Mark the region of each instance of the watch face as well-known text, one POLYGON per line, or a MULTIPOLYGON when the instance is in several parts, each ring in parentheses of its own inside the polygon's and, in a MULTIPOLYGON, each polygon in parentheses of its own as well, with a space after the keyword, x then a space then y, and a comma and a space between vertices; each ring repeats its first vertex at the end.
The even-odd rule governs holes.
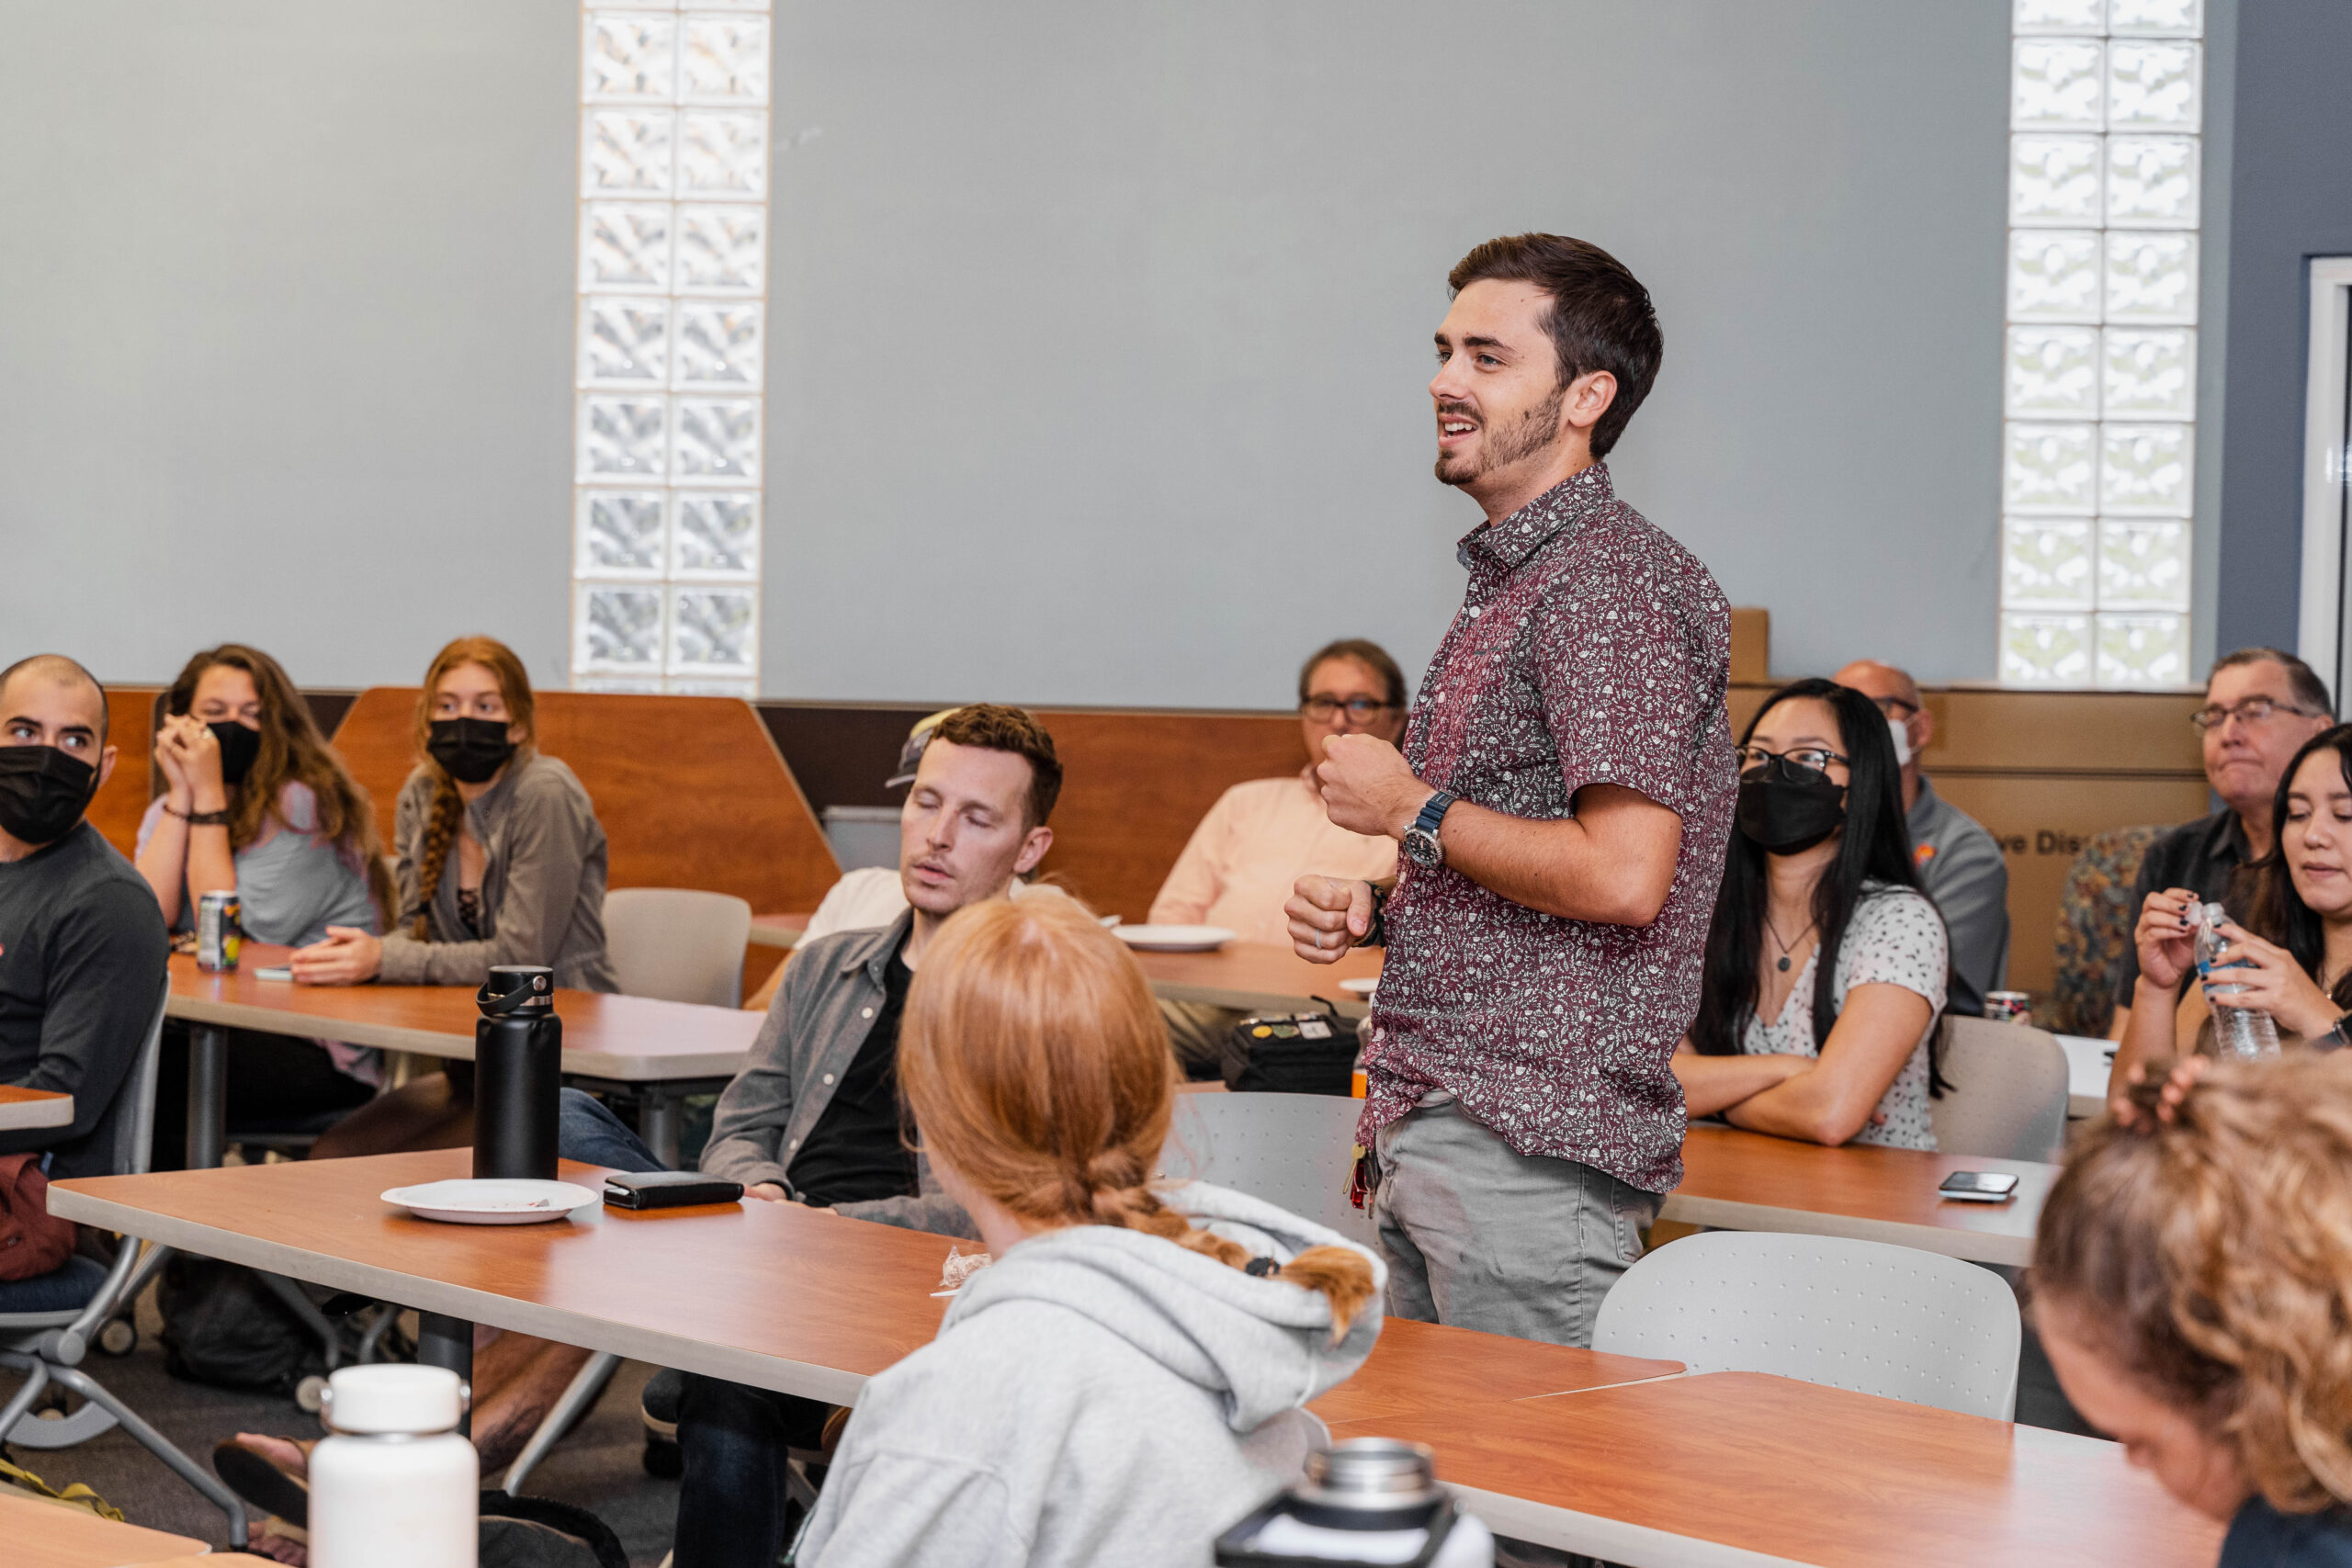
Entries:
POLYGON ((1442 863, 1442 851, 1436 836, 1418 828, 1408 829, 1401 840, 1400 847, 1405 854, 1417 864, 1425 867, 1434 867, 1442 863))

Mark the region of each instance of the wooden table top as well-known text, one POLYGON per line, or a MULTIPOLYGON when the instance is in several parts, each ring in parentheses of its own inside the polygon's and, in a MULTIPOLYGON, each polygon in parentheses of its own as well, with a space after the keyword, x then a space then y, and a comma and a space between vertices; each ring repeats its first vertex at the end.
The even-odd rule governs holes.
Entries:
POLYGON ((1331 965, 1311 964, 1284 945, 1236 940, 1215 952, 1192 953, 1137 952, 1134 954, 1159 997, 1250 1010, 1305 1010, 1317 1007, 1316 997, 1332 1001, 1343 1017, 1361 1018, 1370 1010, 1367 998, 1341 988, 1340 982, 1347 978, 1377 979, 1384 956, 1379 949, 1351 950, 1331 965))
MULTIPOLYGON (((0 1490, 0 1542, 7 1543, 0 1555, 13 1568, 119 1568, 194 1558, 207 1550, 203 1541, 101 1518, 85 1510, 0 1490)), ((222 1560, 206 1555, 201 1561, 211 1562, 222 1560)))
POLYGON ((1467 1505, 1498 1531, 1647 1568, 1770 1561, 1838 1568, 2120 1563, 2141 1568, 2211 1568, 2223 1528, 2173 1500, 2149 1474, 2130 1468, 2119 1445, 1756 1373, 1720 1372, 1630 1384, 1555 1398, 1391 1415, 1334 1427, 1334 1438, 1379 1435, 1426 1442, 1436 1450, 1440 1475, 1471 1490, 1467 1505))
MULTIPOLYGON (((472 1059, 478 1014, 472 987, 413 986, 312 987, 258 977, 258 969, 284 964, 288 949, 248 943, 236 971, 214 973, 198 970, 191 955, 172 956, 169 1015, 193 1022, 329 1039, 446 1058, 472 1059)), ((561 988, 555 1004, 563 1023, 565 1073, 635 1082, 731 1077, 741 1068, 763 1017, 744 1010, 561 988)))
POLYGON ((0 1132, 69 1125, 73 1119, 73 1100, 71 1095, 9 1085, 0 1085, 0 1132))
MULTIPOLYGON (((978 1245, 760 1201, 639 1213, 596 1207, 566 1221, 529 1226, 471 1227, 417 1220, 378 1196, 390 1187, 468 1174, 469 1151, 456 1150, 72 1180, 50 1188, 54 1213, 336 1288, 653 1362, 846 1404, 865 1381, 933 1337, 947 1302, 933 1296, 949 1247, 978 1245)), ((1597 1354, 1433 1325, 1390 1322, 1364 1369, 1315 1406, 1329 1421, 1459 1405, 1468 1390, 1490 1400, 1571 1392, 1679 1372, 1678 1362, 1597 1354)), ((566 1164, 565 1178, 599 1189, 597 1168, 566 1164)))
POLYGON ((2021 1266, 2030 1262, 2039 1213, 2060 1168, 2044 1164, 1852 1145, 1835 1148, 1725 1127, 1692 1126, 1685 1135, 1683 1182, 1665 1200, 1660 1217, 1683 1224, 1747 1230, 1771 1230, 1889 1242, 1973 1261, 2021 1266), (1935 1189, 1954 1170, 2005 1171, 2019 1176, 2018 1194, 2006 1204, 1968 1202, 1941 1198, 1935 1189))

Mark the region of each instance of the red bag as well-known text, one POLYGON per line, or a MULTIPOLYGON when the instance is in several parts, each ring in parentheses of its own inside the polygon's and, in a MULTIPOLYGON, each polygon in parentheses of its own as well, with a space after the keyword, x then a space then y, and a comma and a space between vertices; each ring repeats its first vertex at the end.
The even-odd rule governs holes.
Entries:
POLYGON ((76 1248, 78 1235, 74 1223, 51 1216, 46 1208, 47 1179, 38 1152, 0 1156, 0 1281, 37 1278, 62 1267, 76 1248))

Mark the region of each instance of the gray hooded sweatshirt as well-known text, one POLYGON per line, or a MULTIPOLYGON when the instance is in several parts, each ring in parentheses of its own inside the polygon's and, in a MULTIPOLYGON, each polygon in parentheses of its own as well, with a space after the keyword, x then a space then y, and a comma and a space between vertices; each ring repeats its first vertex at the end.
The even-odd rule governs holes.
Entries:
POLYGON ((1124 1568, 1201 1568, 1217 1535, 1292 1482, 1322 1427, 1300 1407, 1351 1376, 1368 1355, 1380 1329, 1385 1268, 1339 1235, 1241 1193, 1194 1182, 1168 1193, 1168 1204, 1205 1228, 1283 1262, 1313 1245, 1349 1247, 1370 1260, 1376 1289, 1339 1345, 1331 1346, 1329 1304, 1320 1292, 1244 1271, 1145 1233, 1105 1226, 1073 1227, 1029 1237, 967 1282, 950 1306, 937 1338, 865 1385, 797 1559, 809 1568, 1070 1568, 1117 1562, 1124 1568))

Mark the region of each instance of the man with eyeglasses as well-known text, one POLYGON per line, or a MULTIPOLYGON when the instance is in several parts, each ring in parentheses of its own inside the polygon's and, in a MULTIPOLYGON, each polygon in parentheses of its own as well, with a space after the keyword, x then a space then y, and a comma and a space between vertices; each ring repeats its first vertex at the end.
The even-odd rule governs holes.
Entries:
POLYGON ((1862 660, 1846 665, 1832 679, 1871 698, 1888 718, 1901 775, 1905 818, 1920 885, 1943 917, 1950 939, 1953 975, 1945 1011, 1982 1017, 1985 993, 2002 987, 2010 939, 2007 865, 1997 842, 1985 829, 1941 797, 1920 769, 1917 758, 1934 737, 1934 719, 1909 673, 1880 661, 1862 660))
MULTIPOLYGON (((1229 928, 1244 940, 1288 944, 1291 937, 1284 905, 1299 877, 1312 874, 1351 880, 1385 881, 1396 872, 1396 843, 1386 836, 1359 834, 1331 823, 1313 773, 1329 737, 1363 733, 1395 744, 1404 731, 1408 694, 1405 676, 1392 657, 1374 642, 1351 638, 1333 642, 1312 655, 1299 670, 1298 709, 1307 761, 1298 773, 1242 783, 1227 790, 1202 819, 1148 910, 1151 924, 1202 924, 1229 928)), ((1207 1003, 1162 1001, 1161 1008, 1179 1057, 1193 1077, 1230 1076, 1241 1064, 1227 1059, 1231 1028, 1244 1014, 1207 1003)))
MULTIPOLYGON (((2201 734, 2205 775, 2222 807, 2205 818, 2175 828, 2152 842, 2142 862, 2128 909, 2135 921, 2151 892, 2192 890, 2201 901, 2223 903, 2237 919, 2247 913, 2232 898, 2233 872, 2269 853, 2276 840, 2271 807, 2287 763, 2304 742, 2335 722, 2325 684, 2302 660, 2272 647, 2240 649, 2217 660, 2207 682, 2205 704, 2191 718, 2201 734)), ((2139 973, 2136 951, 2128 942, 2118 967, 2117 1007, 2108 1037, 2122 1040, 2139 973)))

